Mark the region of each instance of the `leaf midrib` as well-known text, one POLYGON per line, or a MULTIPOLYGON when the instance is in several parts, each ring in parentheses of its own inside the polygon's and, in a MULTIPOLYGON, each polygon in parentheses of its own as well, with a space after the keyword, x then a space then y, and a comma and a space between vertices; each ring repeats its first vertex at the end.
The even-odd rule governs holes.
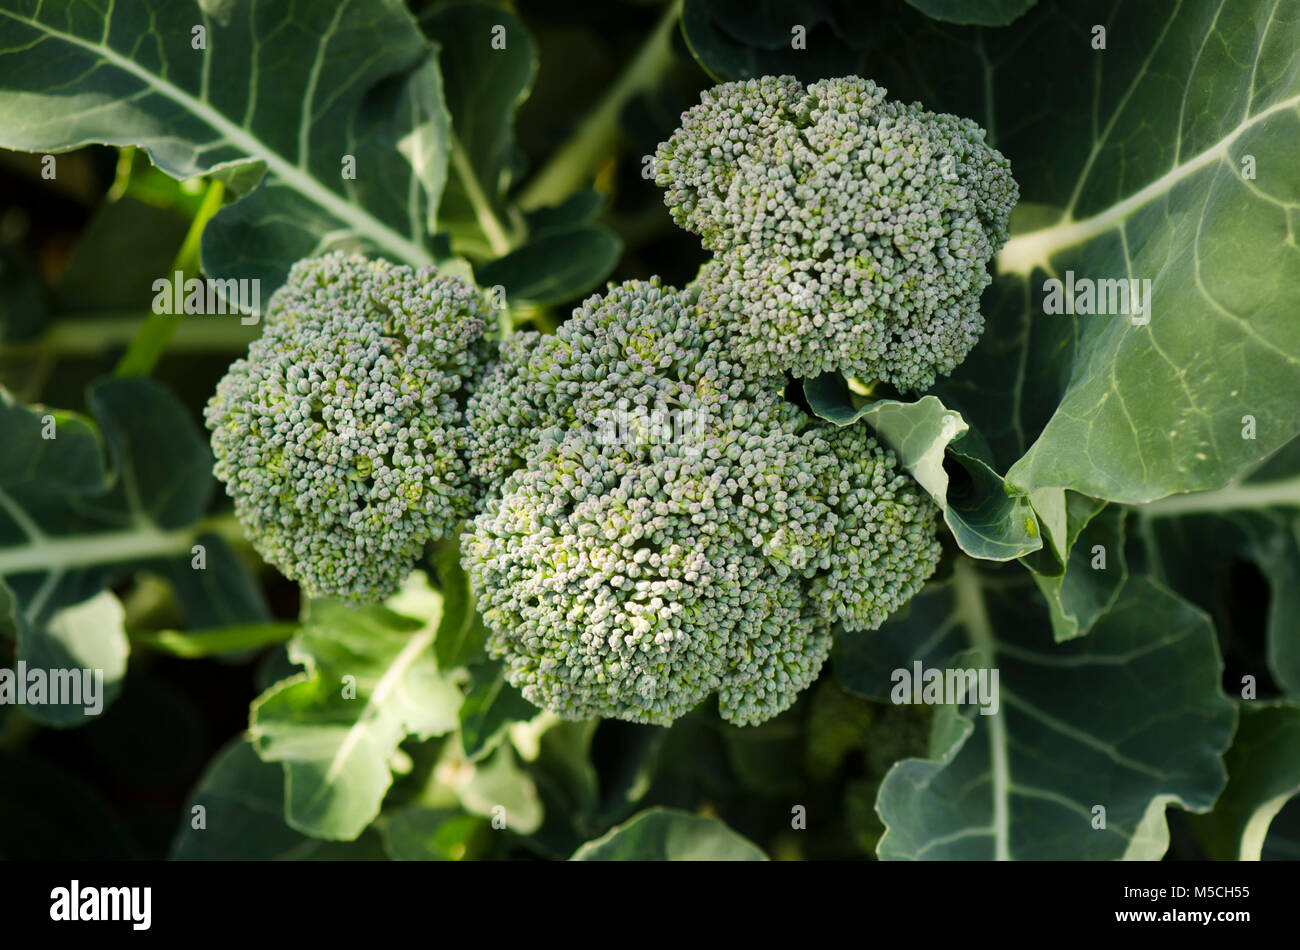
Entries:
POLYGON ((397 655, 371 691, 366 705, 346 734, 332 758, 322 782, 322 787, 328 787, 336 780, 350 754, 362 737, 388 697, 397 686, 419 654, 431 646, 436 635, 439 617, 427 624, 415 634, 397 655))
MULTIPOLYGON (((972 644, 982 655, 981 661, 989 669, 996 668, 997 643, 985 604, 977 569, 969 558, 959 557, 954 566, 954 587, 955 613, 962 618, 972 644)), ((1000 861, 1010 860, 1009 800, 1011 784, 1005 718, 1000 704, 998 711, 987 716, 990 753, 991 794, 993 810, 992 830, 994 841, 994 859, 1000 861)))
POLYGON ((1180 165, 1176 165, 1163 175, 1127 198, 1088 218, 1077 221, 1069 218, 1049 227, 1013 236, 996 256, 997 273, 1028 277, 1035 268, 1047 270, 1052 256, 1066 248, 1084 244, 1112 230, 1140 208, 1170 191, 1180 182, 1209 165, 1226 157, 1229 147, 1243 134, 1262 120, 1278 112, 1300 105, 1300 94, 1274 104, 1242 122, 1212 146, 1180 165))

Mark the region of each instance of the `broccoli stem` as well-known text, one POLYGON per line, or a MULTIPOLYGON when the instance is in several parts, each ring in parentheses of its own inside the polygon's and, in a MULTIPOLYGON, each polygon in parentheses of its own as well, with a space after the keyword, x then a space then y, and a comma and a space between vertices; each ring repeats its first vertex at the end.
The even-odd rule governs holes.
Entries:
MULTIPOLYGON (((0 358, 16 357, 64 356, 73 357, 97 355, 104 350, 129 344, 141 329, 146 316, 133 312, 111 312, 102 314, 72 314, 56 317, 47 331, 32 340, 0 344, 0 358)), ((177 324, 169 344, 169 350, 184 352, 236 352, 244 350, 260 333, 260 327, 225 318, 199 319, 192 318, 177 324)))
POLYGON ((572 136, 539 171, 520 195, 518 204, 524 211, 558 203, 580 187, 602 163, 617 141, 619 118, 624 107, 634 96, 653 86, 672 64, 671 35, 681 13, 682 0, 672 0, 649 36, 617 81, 606 93, 596 107, 583 121, 572 136))
POLYGON ((132 645, 145 647, 185 659, 201 658, 217 654, 263 647, 288 641, 300 627, 296 622, 264 622, 229 626, 207 631, 190 632, 171 630, 149 631, 130 631, 128 635, 132 645))
POLYGON ((450 157, 453 168, 460 179, 466 195, 474 211, 479 228, 497 257, 503 256, 511 251, 514 243, 508 235, 504 226, 493 210, 491 204, 482 189, 467 154, 454 132, 451 137, 451 148, 450 157))
MULTIPOLYGON (((115 377, 146 376, 150 374, 166 350, 173 335, 183 320, 184 314, 152 312, 144 321, 114 370, 115 377)), ((173 272, 182 272, 187 279, 196 275, 200 269, 200 244, 203 231, 209 219, 221 209, 224 198, 224 184, 215 180, 209 183, 202 202, 168 273, 169 278, 173 272)))

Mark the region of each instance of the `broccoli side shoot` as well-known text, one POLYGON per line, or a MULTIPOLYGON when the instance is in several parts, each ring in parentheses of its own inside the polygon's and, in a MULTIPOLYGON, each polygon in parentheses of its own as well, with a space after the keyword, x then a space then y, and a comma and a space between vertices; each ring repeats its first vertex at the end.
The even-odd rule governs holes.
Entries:
POLYGON ((978 298, 990 281, 986 264, 1007 238, 1007 219, 1019 195, 1006 158, 985 143, 983 130, 972 121, 892 101, 880 86, 855 76, 802 85, 792 77, 768 77, 714 86, 683 116, 681 126, 656 152, 656 177, 675 222, 698 235, 714 255, 694 286, 713 321, 730 330, 737 356, 761 372, 813 376, 826 372, 887 381, 901 389, 925 388, 957 367, 978 340, 983 327, 978 298))
POLYGON ((426 541, 452 535, 475 501, 467 466, 468 433, 463 415, 467 384, 488 356, 484 335, 493 318, 476 289, 459 279, 339 252, 299 262, 269 303, 263 334, 223 378, 204 412, 216 460, 215 475, 223 482, 249 538, 263 558, 302 585, 306 594, 374 602, 392 593, 411 570, 426 541))

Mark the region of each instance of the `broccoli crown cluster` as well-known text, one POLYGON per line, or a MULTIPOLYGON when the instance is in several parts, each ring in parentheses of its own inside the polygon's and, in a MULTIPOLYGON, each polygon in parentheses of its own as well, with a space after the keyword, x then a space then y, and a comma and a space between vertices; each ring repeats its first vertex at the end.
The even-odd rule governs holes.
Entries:
POLYGON ((459 279, 337 252, 297 263, 269 303, 263 334, 222 379, 205 412, 216 462, 214 471, 234 501, 235 511, 259 553, 312 595, 374 601, 390 594, 410 571, 426 541, 454 533, 473 507, 474 495, 467 464, 468 435, 464 417, 467 384, 489 355, 484 338, 491 314, 475 288, 459 279))
POLYGON ((787 75, 717 85, 683 116, 680 128, 657 149, 655 172, 675 222, 700 236, 715 258, 704 267, 694 289, 718 326, 728 327, 737 356, 761 373, 812 376, 828 372, 887 381, 901 389, 925 388, 963 361, 983 330, 978 298, 991 279, 985 265, 1007 238, 1007 219, 1019 195, 1006 158, 985 143, 983 132, 975 122, 888 100, 884 89, 856 76, 802 84, 787 75))
POLYGON ((734 359, 724 337, 704 316, 694 295, 653 281, 625 283, 588 299, 554 335, 519 334, 506 338, 497 363, 469 402, 471 471, 484 484, 497 485, 463 539, 463 561, 475 585, 493 654, 505 658, 508 679, 532 701, 573 719, 599 715, 667 725, 716 691, 722 717, 739 725, 761 721, 781 712, 815 678, 828 653, 832 626, 869 630, 916 592, 938 562, 934 506, 863 427, 839 429, 811 418, 781 396, 782 379, 757 375, 734 359))

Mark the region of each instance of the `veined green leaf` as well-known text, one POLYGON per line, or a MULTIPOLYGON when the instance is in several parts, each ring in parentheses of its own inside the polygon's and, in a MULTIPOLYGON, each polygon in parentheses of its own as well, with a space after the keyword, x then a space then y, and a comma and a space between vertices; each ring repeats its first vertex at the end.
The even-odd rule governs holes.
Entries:
POLYGON ((273 290, 296 259, 336 247, 355 247, 418 265, 433 261, 424 239, 447 165, 447 122, 436 64, 415 23, 398 0, 356 0, 335 4, 286 5, 258 0, 233 0, 220 4, 155 0, 97 7, 72 0, 21 0, 0 9, 0 145, 24 150, 57 152, 92 143, 141 146, 166 173, 182 179, 258 160, 267 172, 257 189, 216 216, 203 236, 203 269, 213 277, 261 278, 273 290))
MULTIPOLYGON (((41 668, 83 666, 94 658, 94 668, 103 668, 110 699, 125 667, 127 648, 119 604, 95 596, 122 576, 145 570, 171 579, 190 620, 206 620, 211 614, 210 600, 225 597, 225 612, 232 622, 264 620, 265 611, 259 596, 231 598, 248 584, 237 562, 212 562, 232 584, 229 590, 211 591, 197 575, 207 572, 205 537, 198 526, 212 493, 211 455, 185 411, 163 387, 146 379, 107 380, 91 387, 88 400, 99 426, 70 413, 22 405, 0 390, 0 431, 7 449, 0 461, 0 591, 0 603, 10 601, 0 623, 18 635, 18 659, 41 668), (88 639, 80 633, 88 622, 101 631, 88 639), (102 456, 106 445, 111 465, 102 456)), ((85 717, 80 706, 37 705, 28 708, 33 717, 50 725, 78 725, 85 717)))
POLYGON ((602 836, 581 846, 570 859, 576 861, 762 861, 768 859, 758 847, 717 820, 666 808, 653 808, 639 813, 631 819, 602 836))
POLYGON ((1300 708, 1292 704, 1246 702, 1241 704, 1238 730, 1226 759, 1229 777, 1228 784, 1212 812, 1190 817, 1193 824, 1214 860, 1259 860, 1271 823, 1284 806, 1300 792, 1300 708))
POLYGON ((951 583, 935 585, 917 597, 911 615, 881 628, 867 669, 854 669, 850 657, 836 656, 836 674, 849 688, 876 697, 913 698, 900 671, 962 669, 997 671, 998 680, 985 705, 940 705, 935 714, 928 757, 897 762, 881 784, 876 807, 888 829, 878 848, 883 859, 1155 859, 1165 852, 1170 838, 1163 811, 1170 802, 1193 811, 1208 811, 1226 780, 1221 755, 1231 739, 1236 712, 1218 685, 1222 667, 1210 622, 1203 614, 1146 578, 1131 579, 1088 637, 1054 645, 1048 619, 1023 574, 1001 572, 989 577, 963 558, 951 583))
POLYGON ((433 646, 441 614, 421 623, 382 607, 352 608, 334 601, 313 601, 301 631, 289 645, 289 659, 304 666, 305 671, 277 684, 252 703, 249 732, 255 748, 264 761, 284 763, 286 821, 294 828, 315 837, 337 840, 354 840, 373 820, 392 781, 390 759, 401 741, 411 734, 424 739, 456 728, 461 691, 437 669, 433 646))
POLYGON ((1288 441, 1300 427, 1295 407, 1300 388, 1300 266, 1294 233, 1300 188, 1300 75, 1291 67, 1300 37, 1300 1, 1151 3, 1123 0, 1110 5, 1039 4, 1010 30, 965 29, 922 23, 898 38, 899 53, 882 62, 878 77, 900 100, 921 99, 928 108, 971 117, 987 128, 989 141, 1009 158, 1022 195, 1009 240, 996 259, 998 277, 981 302, 988 324, 976 351, 935 391, 987 437, 1009 484, 1020 489, 1067 488, 1092 497, 1132 503, 1218 486, 1288 441), (1130 315, 1047 315, 1045 281, 1070 275, 1087 280, 1150 280, 1149 323, 1135 325, 1130 315), (1023 76, 1041 74, 1044 63, 1077 83, 1025 83, 1023 76))

